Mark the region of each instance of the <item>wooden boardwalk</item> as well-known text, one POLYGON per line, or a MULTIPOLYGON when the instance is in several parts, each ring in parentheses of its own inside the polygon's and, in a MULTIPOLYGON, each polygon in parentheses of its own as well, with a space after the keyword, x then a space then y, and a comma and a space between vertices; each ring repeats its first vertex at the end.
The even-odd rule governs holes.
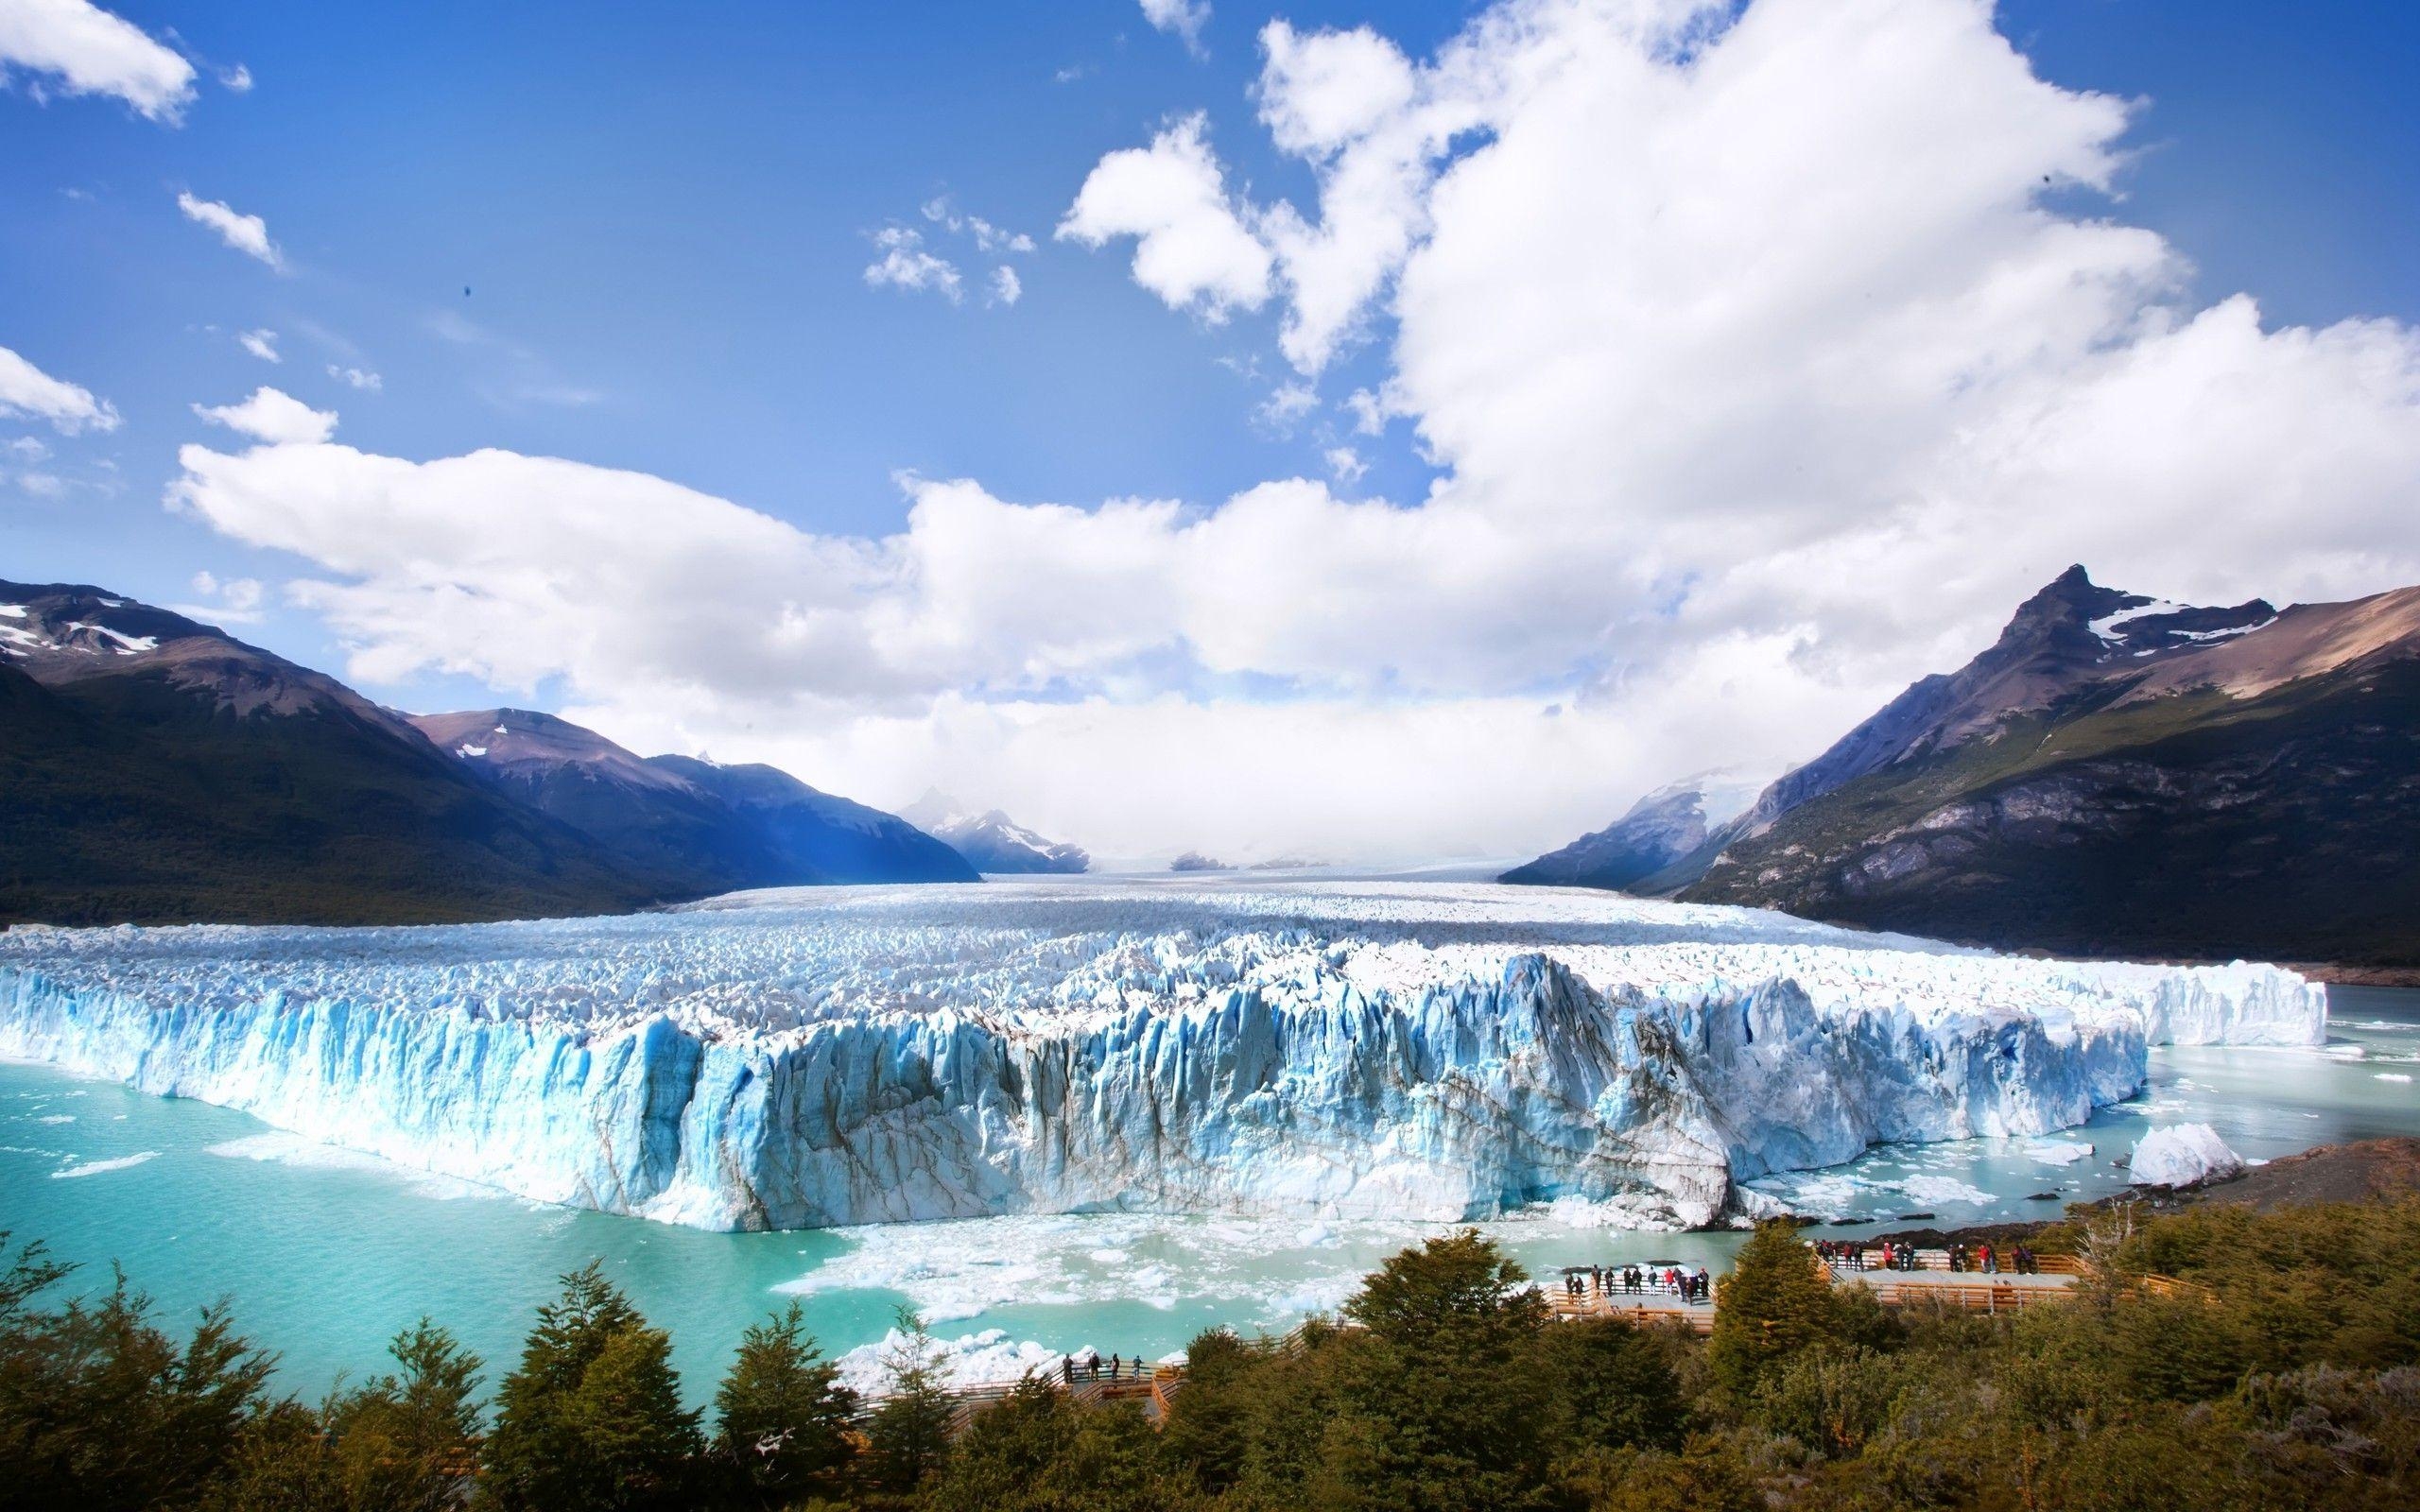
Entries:
MULTIPOLYGON (((2036 1273, 2023 1275, 1950 1271, 1947 1250, 1919 1251, 1914 1269, 1861 1268, 1848 1260, 1818 1261, 1819 1269, 1835 1285, 1865 1285, 1885 1307, 1935 1307, 1997 1315, 2066 1299, 2083 1276, 2083 1266, 2071 1256, 2040 1255, 2036 1273)), ((1566 1291, 1559 1277, 1547 1277, 1540 1288, 1557 1319, 1618 1318, 1641 1327, 1680 1326, 1703 1336, 1712 1332, 1718 1309, 1716 1300, 1694 1300, 1669 1285, 1647 1285, 1637 1291, 1599 1284, 1599 1276, 1573 1269, 1588 1278, 1580 1292, 1566 1291)), ((1043 1374, 1039 1379, 1082 1402, 1135 1401, 1152 1422, 1162 1422, 1184 1382, 1184 1366, 1136 1364, 1113 1378, 1085 1369, 1043 1374)), ((1008 1397, 1017 1383, 1004 1382, 960 1388, 952 1432, 961 1432, 977 1413, 1008 1397)), ((2146 1277, 2136 1283, 2158 1295, 2189 1295, 2201 1289, 2162 1277, 2146 1277)), ((1267 1345, 1279 1353, 1299 1353, 1305 1346, 1305 1326, 1299 1326, 1267 1345)), ((1623 1267, 1616 1265, 1606 1280, 1616 1278, 1623 1267)))

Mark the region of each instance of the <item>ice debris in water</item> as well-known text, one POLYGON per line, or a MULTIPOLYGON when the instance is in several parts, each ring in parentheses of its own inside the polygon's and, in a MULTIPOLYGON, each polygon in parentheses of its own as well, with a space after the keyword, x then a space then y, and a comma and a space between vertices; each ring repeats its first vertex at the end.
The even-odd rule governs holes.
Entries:
POLYGON ((2325 989, 2266 965, 2185 968, 2011 958, 1900 936, 1841 931, 1771 913, 1493 885, 1217 880, 778 890, 631 917, 408 929, 19 927, 0 935, 0 1052, 242 1109, 294 1134, 544 1200, 715 1228, 814 1227, 1010 1213, 1103 1211, 1448 1221, 1561 1202, 1596 1204, 1634 1224, 1704 1225, 1734 1206, 1737 1181, 1847 1161, 1875 1142, 2044 1135, 2140 1089, 2151 1043, 2317 1044, 2325 1035, 2325 989))
POLYGON ((2239 1175, 2245 1170, 2245 1163, 2206 1123, 2169 1125, 2154 1129, 2138 1141, 2129 1164, 2129 1180, 2137 1185, 2189 1186, 2239 1175))

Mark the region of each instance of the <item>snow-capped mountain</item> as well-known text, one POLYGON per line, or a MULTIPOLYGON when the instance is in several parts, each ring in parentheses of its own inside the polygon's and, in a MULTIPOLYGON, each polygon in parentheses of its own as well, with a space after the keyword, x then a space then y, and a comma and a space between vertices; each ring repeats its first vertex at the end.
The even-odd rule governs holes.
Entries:
POLYGON ((1771 772, 1770 766, 1759 776, 1734 767, 1694 774, 1649 793, 1611 825, 1506 873, 1499 879, 1505 883, 1626 888, 1699 850, 1712 833, 1745 811, 1754 800, 1771 772))
POLYGON ((1089 868, 1091 858, 1083 849, 1071 844, 1054 842, 1019 825, 998 809, 972 815, 952 798, 930 789, 916 803, 902 811, 902 817, 954 848, 981 873, 1081 873, 1089 868))
POLYGON ((1624 1224, 1705 1224, 1726 1210, 1740 1179, 1846 1160, 1875 1142, 2043 1134, 2138 1091, 2153 1043, 2315 1044, 2325 1033, 2325 991, 2273 967, 2169 968, 2000 957, 1763 913, 1487 885, 1252 884, 1156 878, 1146 883, 744 894, 675 913, 399 932, 214 928, 0 933, 0 1052, 243 1109, 295 1133, 544 1200, 715 1228, 786 1228, 1017 1212, 1131 1211, 1465 1219, 1544 1199, 1602 1204, 1624 1224))
POLYGON ((2100 587, 2078 566, 2024 603, 1996 644, 1957 673, 1923 679, 1815 760, 1772 784, 1750 811, 1682 861, 1638 885, 1697 901, 1756 903, 1814 917, 1993 943, 2091 954, 2193 958, 2247 956, 2397 969, 2420 968, 2420 872, 2410 857, 2420 825, 2420 588, 2336 604, 2192 608, 2100 587))
POLYGON ((615 859, 580 834, 472 781, 400 716, 334 680, 186 617, 84 585, 0 583, 0 919, 91 922, 192 919, 435 921, 624 909, 685 894, 677 879, 615 859))
POLYGON ((458 759, 465 769, 642 865, 668 868, 695 878, 700 892, 823 883, 975 881, 976 872, 954 850, 898 817, 816 790, 772 766, 726 766, 684 756, 640 757, 602 736, 554 715, 525 710, 493 709, 415 716, 410 721, 427 739, 458 759))
POLYGON ((84 585, 0 583, 0 920, 427 922, 619 911, 744 886, 815 881, 974 880, 973 870, 950 849, 890 816, 818 792, 769 767, 718 767, 676 757, 644 761, 584 730, 544 714, 486 711, 417 722, 315 672, 185 616, 84 585))

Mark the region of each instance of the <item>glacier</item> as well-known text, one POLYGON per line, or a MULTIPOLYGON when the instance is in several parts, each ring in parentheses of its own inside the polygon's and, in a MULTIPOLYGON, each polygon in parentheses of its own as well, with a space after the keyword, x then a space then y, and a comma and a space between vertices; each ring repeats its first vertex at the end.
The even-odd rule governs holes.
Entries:
POLYGON ((2271 965, 2176 967, 2020 958, 1752 911, 1496 885, 1220 880, 1097 880, 764 891, 640 916, 416 928, 17 926, 0 935, 0 1054, 236 1108, 302 1137, 540 1200, 718 1229, 806 1228, 1002 1214, 1124 1211, 1459 1221, 1544 1202, 1593 1204, 1638 1227, 1702 1226, 1754 1207, 1748 1178, 1847 1161, 1874 1143, 2048 1134, 2139 1091, 2153 1044, 2315 1044, 2325 1037, 2325 988, 2271 965))

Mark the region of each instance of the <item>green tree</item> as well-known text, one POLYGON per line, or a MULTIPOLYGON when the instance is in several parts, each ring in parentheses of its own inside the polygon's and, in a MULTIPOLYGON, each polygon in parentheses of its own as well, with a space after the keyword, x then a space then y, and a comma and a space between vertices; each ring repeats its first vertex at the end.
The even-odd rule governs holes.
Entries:
POLYGON ((806 1332, 802 1306, 793 1300, 786 1311, 746 1331, 734 1365, 716 1393, 717 1455, 737 1485, 766 1505, 782 1505, 826 1484, 853 1453, 847 1433, 857 1402, 856 1394, 838 1382, 838 1366, 823 1360, 806 1332))
POLYGON ((701 1444, 698 1412, 683 1408, 666 1333, 650 1327, 595 1263, 563 1278, 561 1299, 542 1307, 517 1369, 501 1383, 496 1427, 486 1445, 486 1490, 501 1506, 536 1512, 638 1509, 683 1505, 701 1444))
POLYGON ((949 1432, 959 1404, 948 1389, 940 1349, 914 1310, 903 1307, 896 1315, 896 1336, 883 1355, 886 1392, 866 1422, 869 1466, 878 1486, 894 1493, 909 1493, 942 1467, 950 1450, 949 1432))
POLYGON ((1594 1318, 1546 1329, 1539 1358, 1549 1387, 1550 1429, 1559 1452, 1626 1447, 1674 1448, 1681 1442, 1688 1416, 1669 1342, 1616 1318, 1594 1318))
POLYGON ((1735 1258, 1733 1272, 1720 1281, 1708 1357, 1716 1382, 1741 1403, 1753 1400, 1767 1379, 1786 1361, 1806 1348, 1838 1335, 1839 1322, 1832 1284, 1819 1270, 1811 1251, 1787 1221, 1763 1222, 1735 1258))
POLYGON ((189 1504, 202 1501, 227 1473, 255 1418, 263 1411, 273 1359, 235 1333, 224 1303, 208 1308, 182 1347, 150 1322, 150 1299, 130 1290, 122 1273, 97 1303, 73 1297, 51 1310, 33 1305, 35 1297, 71 1274, 34 1243, 16 1251, 0 1281, 0 1483, 26 1505, 72 1507, 83 1512, 189 1504))
POLYGON ((475 1469, 480 1409, 476 1395, 483 1363, 444 1330, 424 1317, 391 1340, 389 1351, 399 1368, 353 1392, 337 1395, 322 1411, 325 1430, 333 1441, 335 1467, 346 1507, 398 1512, 440 1512, 459 1503, 475 1469))
POLYGON ((1340 1505, 1417 1508, 1517 1507, 1543 1495, 1548 1456, 1545 1435, 1548 1384, 1537 1366, 1540 1336, 1552 1324, 1551 1312, 1522 1268, 1474 1229, 1464 1229, 1391 1257, 1342 1310, 1363 1331, 1340 1337, 1325 1354, 1340 1407, 1322 1436, 1323 1466, 1314 1492, 1340 1505))

